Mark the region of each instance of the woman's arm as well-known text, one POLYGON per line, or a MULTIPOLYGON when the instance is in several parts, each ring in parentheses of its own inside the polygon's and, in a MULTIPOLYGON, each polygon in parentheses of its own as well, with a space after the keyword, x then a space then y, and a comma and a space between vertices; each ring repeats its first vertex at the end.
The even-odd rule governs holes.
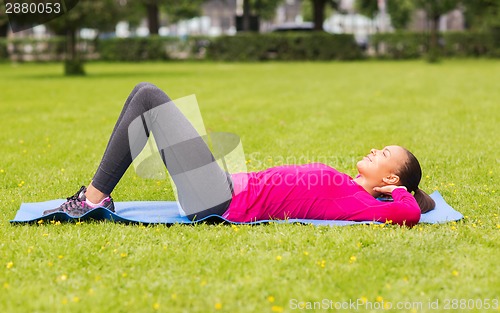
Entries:
POLYGON ((408 192, 406 188, 401 186, 386 186, 382 187, 376 187, 374 190, 381 193, 392 196, 393 200, 392 202, 384 202, 379 205, 374 206, 371 210, 375 216, 382 218, 378 221, 384 222, 389 220, 396 224, 402 225, 413 226, 419 222, 421 213, 418 204, 412 194, 408 192))
POLYGON ((351 200, 347 199, 343 206, 350 208, 345 219, 359 221, 373 221, 384 222, 389 221, 394 224, 405 225, 411 227, 418 223, 420 219, 420 209, 414 197, 404 188, 387 187, 393 190, 389 193, 392 195, 393 201, 388 202, 377 200, 367 193, 365 192, 358 192, 351 200))

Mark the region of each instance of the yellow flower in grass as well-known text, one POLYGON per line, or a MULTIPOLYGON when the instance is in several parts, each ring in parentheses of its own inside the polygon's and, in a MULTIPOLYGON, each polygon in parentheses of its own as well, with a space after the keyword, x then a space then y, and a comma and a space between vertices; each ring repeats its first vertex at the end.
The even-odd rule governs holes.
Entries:
POLYGON ((3 286, 4 289, 8 289, 9 287, 9 285, 6 281, 5 283, 4 281, 3 286))
POLYGON ((277 257, 276 255, 276 260, 279 261, 283 260, 282 259, 282 258, 279 254, 277 257))
POLYGON ((363 304, 367 302, 368 300, 368 298, 364 296, 363 295, 360 299, 363 304))
POLYGON ((128 257, 127 256, 128 254, 124 252, 125 253, 121 253, 120 256, 122 258, 128 257))
POLYGON ((37 224, 42 225, 44 222, 44 220, 41 220, 37 221, 37 224))
POLYGON ((154 303, 153 306, 154 311, 155 310, 159 310, 160 308, 160 304, 158 303, 154 303))
POLYGON ((458 276, 459 274, 459 272, 457 270, 453 270, 452 273, 453 276, 458 276))
POLYGON ((356 255, 355 257, 354 255, 350 257, 349 262, 350 263, 354 263, 356 260, 356 255))
POLYGON ((66 274, 62 274, 60 277, 61 282, 62 281, 66 281, 68 277, 66 274))
POLYGON ((6 266, 7 269, 11 269, 14 265, 15 264, 11 261, 7 263, 6 266))
POLYGON ((376 299, 377 302, 382 302, 383 301, 383 297, 379 296, 377 296, 376 299))
POLYGON ((283 307, 274 305, 274 307, 273 305, 271 309, 272 311, 273 312, 283 312, 284 308, 283 310, 283 307))
POLYGON ((218 310, 222 309, 222 303, 218 302, 216 303, 215 303, 214 307, 217 311, 218 310))
POLYGON ((76 296, 75 295, 72 299, 73 302, 78 303, 80 300, 80 298, 76 296))
POLYGON ((271 303, 273 303, 275 300, 276 299, 272 296, 268 296, 267 300, 271 303))
POLYGON ((65 257, 62 255, 58 255, 58 259, 62 259, 65 257))

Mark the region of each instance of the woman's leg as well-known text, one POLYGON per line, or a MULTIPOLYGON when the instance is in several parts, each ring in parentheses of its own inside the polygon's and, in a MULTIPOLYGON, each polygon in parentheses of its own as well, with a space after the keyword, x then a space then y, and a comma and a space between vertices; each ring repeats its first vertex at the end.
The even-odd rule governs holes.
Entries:
POLYGON ((179 201, 183 209, 190 219, 199 219, 211 214, 217 214, 222 215, 228 207, 232 197, 232 189, 229 174, 223 171, 218 165, 207 146, 191 124, 165 93, 152 84, 143 83, 136 86, 127 100, 113 131, 101 162, 89 187, 86 194, 93 203, 91 196, 101 195, 105 196, 111 193, 131 163, 136 153, 131 151, 131 146, 134 151, 140 151, 147 142, 149 131, 153 133, 163 160, 177 188, 179 201))
MULTIPOLYGON (((121 125, 121 121, 126 112, 129 105, 132 100, 137 92, 137 91, 146 86, 150 85, 152 84, 143 82, 138 84, 137 84, 129 95, 116 122, 107 146, 105 151, 108 149, 109 145, 113 140, 113 138, 119 125, 121 125)), ((99 203, 104 199, 109 196, 109 194, 105 194, 95 187, 93 185, 91 181, 85 193, 86 198, 90 200, 91 202, 95 203, 99 203)), ((102 160, 101 163, 98 168, 102 167, 102 160)))

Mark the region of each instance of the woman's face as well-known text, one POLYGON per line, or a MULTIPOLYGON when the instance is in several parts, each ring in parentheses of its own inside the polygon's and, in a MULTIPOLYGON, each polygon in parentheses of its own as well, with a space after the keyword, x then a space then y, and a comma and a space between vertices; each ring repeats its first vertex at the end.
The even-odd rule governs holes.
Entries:
POLYGON ((391 146, 387 146, 380 150, 376 149, 371 149, 370 153, 357 163, 358 172, 366 179, 372 181, 374 185, 395 184, 399 183, 399 178, 397 174, 400 168, 404 165, 407 160, 407 152, 400 146, 393 145, 391 146))

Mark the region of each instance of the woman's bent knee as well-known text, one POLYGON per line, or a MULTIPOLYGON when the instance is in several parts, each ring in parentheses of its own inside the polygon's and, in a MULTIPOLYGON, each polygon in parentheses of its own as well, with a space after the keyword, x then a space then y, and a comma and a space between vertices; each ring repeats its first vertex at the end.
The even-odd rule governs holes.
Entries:
POLYGON ((137 84, 134 88, 135 90, 139 90, 145 87, 150 86, 154 86, 155 88, 155 85, 151 83, 147 82, 141 82, 137 84))

